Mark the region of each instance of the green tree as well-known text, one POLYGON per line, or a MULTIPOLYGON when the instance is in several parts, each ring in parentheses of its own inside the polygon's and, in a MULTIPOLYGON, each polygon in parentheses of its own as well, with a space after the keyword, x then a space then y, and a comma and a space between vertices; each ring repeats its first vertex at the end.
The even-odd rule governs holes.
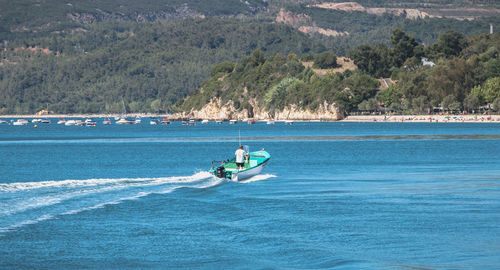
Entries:
POLYGON ((318 68, 325 69, 334 68, 338 66, 337 63, 337 58, 335 54, 331 51, 327 51, 320 54, 315 57, 313 67, 318 68))
POLYGON ((465 36, 461 33, 454 31, 449 30, 445 32, 440 35, 436 43, 435 43, 429 48, 427 53, 430 57, 434 59, 443 58, 449 58, 453 57, 458 56, 467 45, 465 36))
POLYGON ((453 95, 449 95, 445 97, 441 103, 443 110, 448 111, 458 110, 460 108, 460 104, 453 95))
POLYGON ((411 103, 411 105, 413 113, 420 114, 422 114, 429 113, 430 109, 430 106, 427 100, 427 97, 423 96, 419 96, 419 97, 413 99, 411 103))
POLYGON ((219 73, 229 73, 233 71, 235 67, 236 64, 231 62, 223 62, 216 65, 212 68, 210 73, 212 77, 219 73))
POLYGON ((496 58, 498 59, 491 59, 487 62, 486 75, 489 78, 496 77, 500 77, 500 59, 496 58))
POLYGON ((266 103, 268 108, 272 110, 276 109, 281 110, 288 104, 286 104, 287 92, 287 88, 297 79, 293 78, 284 78, 277 84, 269 89, 266 93, 264 99, 266 103))
POLYGON ((472 95, 476 96, 481 104, 493 102, 496 98, 500 97, 500 77, 494 77, 496 78, 491 78, 486 81, 483 85, 478 85, 474 87, 471 91, 471 95, 472 95))
POLYGON ((377 100, 378 100, 386 107, 390 107, 393 103, 400 104, 401 102, 402 95, 399 91, 397 85, 393 84, 392 83, 389 87, 383 90, 379 91, 376 95, 377 100))
POLYGON ((476 95, 472 94, 469 94, 464 100, 464 106, 468 111, 473 110, 479 108, 480 104, 480 100, 479 99, 476 95))
POLYGON ((390 52, 388 47, 384 45, 381 45, 374 47, 364 45, 358 47, 351 52, 350 56, 359 69, 373 76, 378 77, 388 77, 390 73, 389 71, 390 61, 390 52))
POLYGON ((150 106, 152 110, 152 111, 156 113, 160 111, 161 105, 161 101, 160 99, 156 99, 152 101, 150 106))
POLYGON ((492 109, 496 111, 496 112, 500 112, 500 98, 496 98, 491 104, 492 109))
POLYGON ((422 50, 419 45, 413 37, 409 36, 400 29, 395 29, 392 34, 391 41, 393 48, 393 63, 396 67, 400 67, 407 59, 415 56, 420 58, 422 50))

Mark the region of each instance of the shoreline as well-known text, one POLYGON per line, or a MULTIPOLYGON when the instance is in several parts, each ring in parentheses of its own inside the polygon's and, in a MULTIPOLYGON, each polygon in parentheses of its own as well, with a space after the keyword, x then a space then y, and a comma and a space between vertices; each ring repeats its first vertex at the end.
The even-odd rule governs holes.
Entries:
MULTIPOLYGON (((292 121, 295 122, 387 122, 434 123, 483 123, 500 122, 500 115, 481 115, 476 114, 472 115, 350 115, 343 119, 339 120, 309 119, 310 120, 298 119, 280 119, 274 121, 278 122, 292 121)), ((121 117, 123 114, 57 114, 43 115, 30 114, 26 115, 0 115, 0 119, 39 119, 92 118, 108 118, 112 119, 116 117, 121 117)), ((171 114, 158 114, 131 113, 123 115, 127 118, 133 118, 137 117, 144 118, 167 118, 171 121, 182 121, 186 119, 175 117, 171 114)), ((264 122, 269 119, 253 119, 257 122, 264 122)), ((246 122, 248 119, 238 119, 239 122, 246 122)), ((217 121, 214 119, 207 119, 210 121, 217 121)), ((195 119, 200 121, 203 119, 195 119)))
POLYGON ((339 121, 343 122, 406 122, 437 123, 483 123, 500 122, 500 115, 453 115, 448 115, 364 115, 348 116, 342 120, 339 121))

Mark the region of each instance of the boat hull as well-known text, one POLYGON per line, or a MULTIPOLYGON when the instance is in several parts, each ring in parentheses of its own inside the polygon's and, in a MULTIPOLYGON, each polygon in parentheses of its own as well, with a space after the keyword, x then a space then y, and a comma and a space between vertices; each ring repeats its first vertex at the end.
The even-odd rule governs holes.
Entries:
POLYGON ((236 181, 241 181, 252 177, 261 173, 265 166, 266 166, 267 162, 258 166, 244 170, 237 172, 233 172, 231 176, 231 180, 236 181))

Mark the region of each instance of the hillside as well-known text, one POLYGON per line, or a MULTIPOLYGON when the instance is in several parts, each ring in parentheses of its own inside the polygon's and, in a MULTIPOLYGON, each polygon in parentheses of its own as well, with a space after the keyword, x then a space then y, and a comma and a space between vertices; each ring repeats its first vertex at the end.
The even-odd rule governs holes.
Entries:
POLYGON ((20 0, 14 1, 0 0, 0 29, 0 33, 13 32, 35 32, 60 30, 74 27, 80 24, 86 24, 105 21, 124 21, 147 22, 171 18, 189 18, 211 16, 228 17, 247 16, 267 9, 267 2, 260 0, 234 1, 228 0, 206 0, 202 1, 186 0, 171 0, 167 1, 155 0, 132 1, 128 0, 105 0, 95 1, 89 0, 69 1, 47 0, 20 0))
MULTIPOLYGON (((237 63, 222 63, 212 68, 212 77, 183 101, 177 107, 185 112, 184 116, 217 119, 222 119, 255 117, 259 119, 273 118, 288 119, 338 119, 347 114, 363 112, 428 113, 437 107, 444 111, 483 110, 488 107, 500 112, 500 34, 465 37, 457 32, 447 32, 441 35, 433 46, 424 47, 403 31, 396 29, 391 37, 392 48, 383 45, 357 47, 351 56, 359 70, 352 66, 348 68, 323 70, 319 69, 311 69, 311 62, 302 61, 292 54, 287 56, 280 54, 265 58, 261 51, 254 51, 252 55, 237 63), (388 87, 380 87, 378 76, 387 72, 392 77, 386 82, 393 83, 388 87), (433 66, 422 64, 421 57, 426 57, 437 63, 433 66)), ((314 58, 315 64, 319 56, 306 56, 302 58, 314 58)))
MULTIPOLYGON (((199 1, 187 0, 148 0, 144 1, 116 0, 64 2, 53 0, 24 0, 14 1, 0 0, 0 113, 32 113, 47 107, 58 113, 121 112, 121 97, 127 102, 128 111, 147 112, 170 111, 173 104, 201 85, 210 75, 210 67, 224 61, 238 61, 257 49, 262 50, 267 58, 277 53, 284 55, 295 54, 299 57, 306 53, 318 53, 329 50, 340 56, 347 56, 359 45, 391 44, 392 29, 399 28, 416 38, 416 42, 426 45, 434 43, 442 32, 452 30, 468 35, 489 32, 489 24, 500 25, 500 16, 464 20, 424 17, 416 19, 408 18, 407 13, 394 12, 401 9, 418 9, 430 14, 436 10, 453 12, 464 9, 468 12, 496 12, 498 3, 485 0, 471 2, 466 0, 454 1, 428 0, 423 4, 418 1, 364 0, 349 5, 364 9, 359 11, 345 8, 346 4, 310 0, 250 0, 246 1, 216 0, 199 1), (378 13, 370 11, 382 9, 386 11, 378 13), (343 8, 330 8, 338 4, 343 8)), ((385 69, 372 76, 387 75, 391 70, 385 69)))
POLYGON ((172 104, 192 90, 198 88, 203 80, 208 79, 211 66, 222 61, 233 61, 249 54, 256 48, 264 49, 268 55, 278 52, 300 54, 311 51, 320 51, 325 49, 303 34, 285 25, 217 19, 188 19, 177 21, 160 21, 152 23, 101 23, 89 25, 78 32, 54 35, 50 37, 10 42, 0 53, 0 113, 33 113, 48 106, 50 110, 60 113, 91 112, 121 112, 121 97, 128 104, 128 111, 143 112, 168 111, 172 104))
POLYGON ((319 69, 315 71, 309 67, 310 63, 301 61, 295 54, 286 55, 278 54, 266 58, 261 51, 257 50, 248 57, 237 63, 221 63, 212 69, 212 77, 203 84, 200 89, 193 92, 183 101, 178 104, 178 109, 187 112, 192 112, 188 116, 203 118, 224 119, 254 117, 260 119, 272 118, 287 119, 300 119, 307 120, 312 119, 337 120, 343 116, 343 110, 350 110, 353 104, 358 103, 374 94, 379 86, 379 82, 367 75, 345 68, 343 73, 325 72, 319 69), (341 100, 352 99, 341 106, 341 100))
POLYGON ((354 48, 361 45, 372 45, 380 43, 389 44, 392 29, 399 28, 415 37, 420 43, 431 44, 436 41, 440 33, 450 30, 458 31, 466 35, 471 35, 490 32, 490 24, 500 27, 500 8, 495 8, 499 5, 488 3, 467 4, 457 1, 452 5, 445 5, 437 1, 428 1, 427 5, 413 5, 417 3, 407 2, 397 3, 393 1, 324 2, 320 3, 309 1, 305 3, 284 5, 277 13, 274 21, 290 25, 302 32, 315 36, 315 38, 323 40, 326 46, 332 48, 338 55, 344 55, 354 48))

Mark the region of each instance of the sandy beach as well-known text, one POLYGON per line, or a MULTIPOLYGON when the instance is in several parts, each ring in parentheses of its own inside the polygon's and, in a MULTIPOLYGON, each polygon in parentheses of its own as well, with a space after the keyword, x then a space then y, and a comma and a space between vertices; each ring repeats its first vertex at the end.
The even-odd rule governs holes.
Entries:
POLYGON ((418 122, 451 123, 470 122, 474 123, 481 122, 500 122, 500 115, 480 115, 477 114, 473 115, 359 115, 349 116, 340 121, 349 122, 418 122))

